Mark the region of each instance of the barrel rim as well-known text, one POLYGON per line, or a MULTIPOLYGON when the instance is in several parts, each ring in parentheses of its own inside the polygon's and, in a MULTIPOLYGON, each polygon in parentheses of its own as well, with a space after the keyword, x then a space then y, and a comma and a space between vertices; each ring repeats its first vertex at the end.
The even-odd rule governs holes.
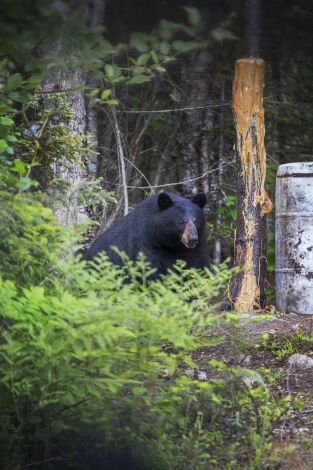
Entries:
POLYGON ((313 162, 292 162, 294 163, 289 163, 283 164, 278 167, 277 176, 277 178, 290 177, 313 177, 313 162))

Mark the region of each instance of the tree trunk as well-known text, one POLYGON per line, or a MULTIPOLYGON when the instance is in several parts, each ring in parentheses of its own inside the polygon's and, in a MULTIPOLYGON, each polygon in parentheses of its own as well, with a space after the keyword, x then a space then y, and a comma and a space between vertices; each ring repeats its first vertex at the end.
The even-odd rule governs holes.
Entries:
MULTIPOLYGON (((219 114, 219 139, 218 162, 218 174, 216 178, 218 182, 218 189, 217 208, 219 211, 222 207, 224 202, 224 195, 222 190, 222 186, 225 156, 224 158, 224 151, 225 145, 224 138, 225 116, 225 110, 224 106, 225 100, 225 79, 221 77, 220 84, 220 102, 221 106, 219 114)), ((214 255, 213 260, 214 264, 219 264, 221 261, 221 239, 220 232, 222 220, 222 215, 218 212, 216 217, 215 226, 215 231, 216 237, 214 243, 214 255)))
MULTIPOLYGON (((194 180, 203 174, 207 172, 210 165, 210 150, 211 152, 210 138, 212 130, 212 114, 210 109, 195 109, 187 111, 182 125, 183 129, 182 150, 182 177, 186 182, 184 186, 184 192, 187 196, 191 196, 201 190, 208 194, 209 189, 208 184, 208 178, 204 176, 203 179, 194 180)), ((190 55, 189 60, 186 60, 183 70, 183 86, 189 103, 196 108, 197 106, 206 104, 208 102, 209 88, 209 73, 211 62, 211 53, 206 49, 195 52, 190 55)))
MULTIPOLYGON (((86 176, 85 162, 73 162, 62 158, 61 160, 53 164, 54 177, 62 179, 70 183, 69 189, 66 195, 66 201, 64 207, 58 207, 55 211, 58 223, 62 225, 73 225, 86 221, 88 218, 85 208, 78 203, 78 187, 83 177, 86 176)), ((78 91, 69 92, 67 100, 70 110, 73 114, 72 119, 67 124, 71 130, 71 134, 76 134, 82 137, 86 134, 86 109, 85 105, 84 94, 81 88, 85 83, 85 75, 83 71, 77 70, 66 73, 66 82, 61 82, 61 89, 71 88, 78 91)))
POLYGON ((264 63, 262 59, 249 58, 237 60, 235 68, 235 75, 233 83, 233 107, 236 129, 236 163, 237 185, 237 225, 235 245, 235 265, 242 270, 232 279, 229 286, 230 300, 237 311, 247 311, 255 307, 265 307, 265 286, 267 262, 266 257, 266 216, 271 210, 271 202, 265 190, 266 164, 266 155, 264 143, 265 128, 264 123, 263 95, 264 77, 264 63))
MULTIPOLYGON (((90 99, 86 99, 86 111, 87 131, 89 135, 89 140, 91 145, 92 151, 88 157, 86 162, 88 175, 92 177, 96 177, 98 172, 98 161, 99 163, 98 155, 94 152, 98 152, 98 141, 99 143, 98 130, 99 112, 96 105, 90 99)), ((89 6, 88 23, 91 28, 103 25, 106 6, 106 0, 92 0, 89 6)), ((88 87, 92 89, 97 88, 99 85, 98 81, 94 79, 90 74, 87 78, 88 87)))
MULTIPOLYGON (((62 72, 51 77, 43 83, 42 88, 44 99, 44 104, 47 110, 49 109, 49 101, 45 98, 52 92, 59 90, 63 91, 68 108, 72 115, 66 124, 70 129, 72 135, 76 135, 83 139, 85 138, 87 130, 87 113, 83 87, 86 85, 86 72, 82 69, 71 69, 65 68, 62 72)), ((78 194, 81 181, 87 174, 86 167, 86 161, 83 161, 83 156, 78 157, 79 161, 70 161, 64 157, 58 161, 53 163, 52 168, 55 177, 65 181, 70 184, 64 198, 65 202, 60 206, 60 204, 55 206, 54 211, 58 223, 62 225, 74 225, 88 220, 88 216, 86 210, 78 201, 78 194)), ((63 17, 65 22, 70 10, 68 4, 64 1, 55 0, 54 3, 55 10, 63 17)), ((61 53, 63 48, 62 41, 62 24, 61 26, 61 37, 54 46, 51 53, 61 53)), ((62 200, 55 191, 59 190, 50 188, 48 191, 50 195, 53 205, 54 200, 62 200)), ((88 10, 86 5, 85 12, 85 16, 82 20, 87 22, 88 18, 88 10)))
POLYGON ((260 52, 261 20, 261 4, 260 0, 246 0, 245 10, 245 55, 248 57, 260 57, 260 52))

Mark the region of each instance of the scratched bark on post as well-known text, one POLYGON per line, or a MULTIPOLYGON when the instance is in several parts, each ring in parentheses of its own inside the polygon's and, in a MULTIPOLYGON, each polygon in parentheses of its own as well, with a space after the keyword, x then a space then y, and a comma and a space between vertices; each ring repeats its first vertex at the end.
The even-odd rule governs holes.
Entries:
POLYGON ((265 189, 266 165, 266 155, 264 141, 265 131, 263 101, 264 71, 264 60, 255 58, 238 59, 235 66, 235 74, 232 93, 232 105, 236 129, 237 216, 237 222, 234 263, 241 271, 231 279, 229 287, 229 296, 232 304, 237 311, 245 311, 265 306, 265 285, 267 264, 266 259, 266 216, 273 208, 265 189))

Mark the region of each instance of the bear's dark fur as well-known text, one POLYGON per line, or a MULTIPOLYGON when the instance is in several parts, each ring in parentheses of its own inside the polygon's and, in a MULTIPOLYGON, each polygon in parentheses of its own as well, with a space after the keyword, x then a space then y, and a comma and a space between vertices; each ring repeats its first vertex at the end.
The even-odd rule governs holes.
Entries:
POLYGON ((87 261, 93 258, 101 251, 105 251, 113 263, 121 265, 121 258, 111 247, 116 247, 127 254, 131 260, 136 260, 140 251, 143 253, 150 265, 157 270, 152 278, 157 278, 160 274, 164 274, 178 259, 186 261, 187 267, 203 268, 209 265, 208 245, 204 229, 205 222, 203 208, 206 202, 205 194, 198 194, 191 200, 169 193, 160 193, 144 200, 130 213, 117 222, 95 240, 86 254, 87 261))

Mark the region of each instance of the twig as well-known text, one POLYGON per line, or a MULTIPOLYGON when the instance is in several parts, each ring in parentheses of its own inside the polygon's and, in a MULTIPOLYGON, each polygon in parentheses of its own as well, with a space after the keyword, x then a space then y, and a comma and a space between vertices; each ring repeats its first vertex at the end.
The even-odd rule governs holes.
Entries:
POLYGON ((127 190, 128 186, 127 185, 125 162, 121 134, 118 122, 116 115, 116 111, 114 107, 112 107, 112 112, 114 123, 114 129, 116 138, 117 148, 118 157, 120 166, 122 183, 124 200, 124 215, 127 215, 129 211, 128 193, 127 190))
POLYGON ((40 140, 47 125, 51 114, 52 114, 54 113, 48 112, 45 118, 38 135, 37 140, 40 140))
POLYGON ((122 205, 122 198, 119 198, 119 199, 115 208, 111 214, 108 218, 103 220, 101 224, 100 228, 98 231, 98 235, 102 234, 103 232, 111 226, 117 216, 122 205))
POLYGON ((70 409, 76 407, 89 400, 88 398, 84 399, 83 399, 79 401, 78 402, 68 406, 64 407, 60 410, 57 412, 55 416, 57 416, 70 409))
MULTIPOLYGON (((153 188, 150 184, 148 179, 147 178, 139 169, 133 162, 126 157, 124 155, 125 161, 126 159, 128 163, 129 162, 131 166, 133 166, 138 173, 144 178, 148 185, 148 188, 151 189, 153 188)), ((126 187, 129 188, 129 186, 126 187)))
POLYGON ((132 157, 132 161, 135 161, 138 150, 139 145, 142 138, 150 122, 150 118, 149 117, 144 120, 144 124, 141 129, 134 142, 130 144, 130 146, 132 157))

